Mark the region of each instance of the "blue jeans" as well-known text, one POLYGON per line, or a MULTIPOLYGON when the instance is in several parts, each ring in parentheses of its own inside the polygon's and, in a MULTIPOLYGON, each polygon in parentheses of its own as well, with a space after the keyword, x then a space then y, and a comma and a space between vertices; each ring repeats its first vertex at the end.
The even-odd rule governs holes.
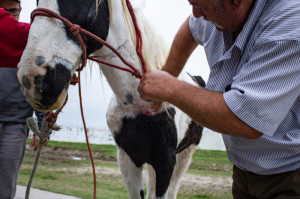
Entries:
POLYGON ((0 199, 13 199, 15 195, 17 181, 18 171, 20 167, 24 155, 28 130, 25 124, 16 123, 8 122, 0 122, 0 199))

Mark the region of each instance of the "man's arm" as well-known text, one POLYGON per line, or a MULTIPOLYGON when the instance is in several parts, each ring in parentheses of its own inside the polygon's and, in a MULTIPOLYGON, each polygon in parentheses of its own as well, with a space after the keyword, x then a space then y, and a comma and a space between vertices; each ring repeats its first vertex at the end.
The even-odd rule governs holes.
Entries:
POLYGON ((187 60, 198 45, 196 41, 194 39, 190 31, 189 26, 189 16, 187 19, 180 28, 175 37, 173 41, 169 55, 167 60, 162 70, 167 72, 176 77, 179 75, 187 61, 187 60))
POLYGON ((168 102, 174 105, 186 113, 195 121, 204 126, 220 133, 254 139, 260 137, 262 134, 245 123, 234 115, 225 103, 222 93, 208 91, 203 88, 199 88, 174 78, 178 76, 187 60, 197 45, 189 30, 188 19, 181 27, 175 38, 174 42, 173 42, 169 57, 162 71, 151 71, 145 74, 141 81, 138 90, 142 99, 147 101, 168 102))
POLYGON ((142 98, 147 101, 156 101, 161 102, 166 101, 176 106, 190 116, 193 120, 206 127, 218 132, 225 134, 244 137, 246 138, 253 139, 260 137, 262 134, 246 124, 234 115, 225 103, 222 93, 208 91, 203 88, 199 88, 177 79, 168 73, 161 71, 152 71, 146 74, 145 74, 138 89, 142 98))
POLYGON ((17 68, 17 65, 20 60, 21 57, 27 43, 28 36, 30 27, 30 24, 19 22, 15 19, 6 11, 2 8, 0 8, 0 44, 0 58, 1 62, 0 63, 0 67, 11 68, 17 68))

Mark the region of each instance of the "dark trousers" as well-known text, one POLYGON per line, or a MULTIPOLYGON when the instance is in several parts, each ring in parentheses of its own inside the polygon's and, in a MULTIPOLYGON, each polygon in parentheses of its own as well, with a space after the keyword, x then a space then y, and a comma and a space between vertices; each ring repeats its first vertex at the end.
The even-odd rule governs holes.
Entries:
POLYGON ((18 171, 20 167, 24 154, 25 149, 28 130, 25 124, 16 123, 8 122, 6 123, 0 122, 0 199, 13 199, 15 195, 16 189, 18 171))
POLYGON ((241 170, 235 166, 233 168, 233 178, 232 193, 234 199, 300 199, 300 169, 293 171, 285 173, 273 175, 260 175, 245 171, 241 170))

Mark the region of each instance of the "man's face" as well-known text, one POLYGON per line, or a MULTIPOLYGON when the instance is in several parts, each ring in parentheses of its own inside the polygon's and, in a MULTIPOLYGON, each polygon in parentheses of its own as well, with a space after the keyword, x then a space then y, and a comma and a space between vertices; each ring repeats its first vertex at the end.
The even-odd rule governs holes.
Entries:
POLYGON ((16 2, 18 1, 12 0, 0 0, 0 8, 4 8, 5 10, 9 11, 12 16, 17 20, 19 20, 19 15, 21 7, 20 8, 20 3, 16 2))
POLYGON ((223 6, 222 4, 218 6, 214 4, 209 0, 188 0, 189 2, 192 6, 193 15, 197 18, 202 17, 206 20, 209 21, 215 25, 217 30, 222 31, 226 30, 226 29, 230 31, 236 31, 233 29, 234 15, 234 14, 230 8, 228 3, 231 2, 228 0, 224 0, 223 6))

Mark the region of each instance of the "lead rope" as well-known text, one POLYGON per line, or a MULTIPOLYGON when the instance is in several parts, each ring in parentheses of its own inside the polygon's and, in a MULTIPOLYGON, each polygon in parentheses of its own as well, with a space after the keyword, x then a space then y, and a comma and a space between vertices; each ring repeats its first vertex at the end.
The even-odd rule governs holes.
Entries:
MULTIPOLYGON (((116 68, 120 70, 126 71, 130 73, 137 78, 141 79, 142 77, 141 73, 132 65, 128 63, 120 53, 113 47, 101 38, 82 28, 79 25, 71 23, 70 21, 54 12, 48 9, 42 8, 36 8, 31 14, 31 21, 33 21, 35 17, 39 15, 43 16, 52 17, 61 20, 64 24, 70 28, 70 30, 77 39, 81 47, 83 52, 82 59, 82 63, 81 68, 77 69, 78 73, 78 77, 74 74, 71 81, 71 84, 75 85, 77 82, 79 86, 79 93, 81 114, 85 132, 87 147, 88 145, 89 154, 93 170, 94 188, 94 199, 96 199, 96 176, 94 162, 89 142, 83 110, 80 79, 80 73, 86 65, 87 59, 116 68), (87 55, 86 48, 80 33, 82 33, 94 39, 107 47, 115 53, 125 65, 127 65, 129 68, 122 67, 120 66, 105 62, 94 57, 88 57, 87 55)), ((129 0, 126 0, 127 6, 133 22, 135 28, 136 34, 136 38, 137 42, 136 49, 137 54, 141 62, 142 68, 142 72, 145 73, 147 72, 147 68, 142 53, 142 36, 137 23, 133 8, 129 0)), ((44 143, 48 142, 48 138, 50 131, 46 130, 47 141, 39 145, 39 148, 36 159, 30 179, 27 188, 26 195, 26 199, 29 199, 30 188, 34 175, 39 159, 42 147, 44 143)), ((61 107, 55 116, 55 120, 52 125, 53 126, 57 118, 58 113, 62 111, 61 107)), ((39 132, 33 126, 32 128, 33 132, 39 132)), ((48 126, 48 123, 44 124, 43 126, 48 126)), ((42 129, 44 132, 45 130, 43 127, 42 129)), ((32 123, 29 120, 28 123, 32 123)))
POLYGON ((93 173, 94 187, 94 199, 96 199, 96 188, 97 190, 96 183, 96 173, 95 168, 94 161, 91 150, 89 142, 89 140, 87 132, 86 124, 83 110, 83 106, 81 90, 81 84, 80 80, 81 76, 79 71, 78 73, 78 77, 79 81, 78 85, 79 91, 80 107, 82 120, 83 122, 85 134, 86 140, 87 145, 91 162, 92 166, 93 173))
POLYGON ((37 124, 33 117, 28 118, 26 121, 27 125, 32 132, 37 136, 39 137, 39 145, 36 157, 31 174, 30 178, 28 182, 26 192, 25 199, 29 199, 30 190, 33 179, 36 171, 40 156, 43 145, 47 143, 49 140, 49 136, 51 132, 51 130, 58 130, 58 127, 55 127, 55 123, 57 119, 59 113, 61 112, 67 101, 67 98, 66 100, 62 107, 59 109, 54 113, 50 112, 46 113, 42 123, 40 131, 37 124))

